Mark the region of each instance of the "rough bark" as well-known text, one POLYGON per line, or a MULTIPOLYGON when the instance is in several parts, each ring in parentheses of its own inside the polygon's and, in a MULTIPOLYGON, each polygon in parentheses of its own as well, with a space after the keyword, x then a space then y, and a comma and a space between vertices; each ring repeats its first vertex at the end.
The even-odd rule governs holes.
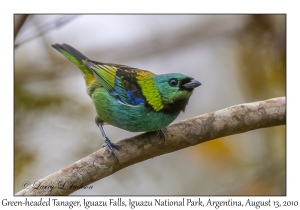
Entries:
POLYGON ((286 124, 286 97, 280 97, 262 101, 237 105, 199 116, 170 125, 164 130, 166 139, 165 143, 156 132, 146 133, 116 142, 122 148, 116 151, 119 157, 119 163, 112 154, 110 157, 108 152, 104 147, 95 152, 63 169, 47 176, 17 193, 15 195, 68 195, 80 188, 99 180, 133 164, 161 155, 218 138, 262 128, 282 125, 286 124))

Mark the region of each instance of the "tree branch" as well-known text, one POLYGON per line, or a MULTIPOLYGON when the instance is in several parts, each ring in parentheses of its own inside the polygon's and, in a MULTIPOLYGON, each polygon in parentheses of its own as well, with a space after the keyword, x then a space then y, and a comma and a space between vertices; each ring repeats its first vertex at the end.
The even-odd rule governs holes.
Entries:
POLYGON ((14 17, 14 40, 15 40, 20 30, 25 22, 29 15, 25 15, 15 14, 14 17))
POLYGON ((15 195, 68 195, 82 187, 108 176, 124 168, 139 162, 161 155, 172 152, 217 138, 249 131, 256 129, 281 125, 286 124, 286 97, 280 97, 262 101, 237 105, 214 112, 209 113, 170 125, 165 129, 166 141, 164 142, 156 132, 142 134, 137 136, 122 140, 118 142, 122 149, 117 151, 120 163, 111 154, 110 158, 108 152, 104 147, 88 156, 76 162, 65 168, 43 178, 17 193, 15 195))
POLYGON ((28 36, 15 42, 14 47, 15 49, 21 45, 27 42, 43 35, 51 31, 64 25, 72 20, 78 16, 76 15, 65 15, 63 16, 58 18, 54 21, 49 22, 45 24, 39 26, 34 29, 31 29, 31 31, 28 36))

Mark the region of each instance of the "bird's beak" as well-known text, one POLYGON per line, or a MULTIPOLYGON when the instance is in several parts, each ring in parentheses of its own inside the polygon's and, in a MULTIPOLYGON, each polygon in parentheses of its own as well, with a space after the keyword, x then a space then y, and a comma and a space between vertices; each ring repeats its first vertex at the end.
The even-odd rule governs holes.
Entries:
POLYGON ((197 87, 203 84, 200 83, 200 82, 194 79, 191 80, 191 81, 183 85, 186 89, 192 89, 197 87))

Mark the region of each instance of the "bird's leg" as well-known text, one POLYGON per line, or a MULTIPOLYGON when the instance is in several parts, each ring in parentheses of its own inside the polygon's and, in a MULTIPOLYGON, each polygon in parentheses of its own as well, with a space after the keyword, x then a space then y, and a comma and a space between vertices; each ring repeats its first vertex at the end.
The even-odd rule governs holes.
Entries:
POLYGON ((115 147, 115 148, 119 149, 120 147, 120 146, 114 143, 112 143, 106 135, 103 128, 102 123, 99 121, 98 116, 96 116, 95 121, 101 132, 104 139, 104 144, 101 146, 103 147, 105 146, 108 150, 110 154, 109 157, 112 153, 116 158, 118 161, 118 156, 114 150, 113 148, 115 147))
POLYGON ((166 138, 165 140, 165 134, 162 129, 158 130, 157 129, 158 136, 159 134, 161 138, 162 137, 164 141, 163 143, 165 143, 166 138))

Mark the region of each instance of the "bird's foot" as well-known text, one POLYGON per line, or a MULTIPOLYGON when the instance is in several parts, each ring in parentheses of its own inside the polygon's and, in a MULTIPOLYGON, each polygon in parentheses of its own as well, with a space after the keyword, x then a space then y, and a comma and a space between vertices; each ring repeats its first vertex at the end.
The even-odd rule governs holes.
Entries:
POLYGON ((158 135, 162 138, 163 138, 164 141, 162 142, 165 143, 166 137, 165 139, 165 134, 162 129, 159 130, 157 130, 158 135))
POLYGON ((118 156, 114 150, 113 148, 119 149, 122 148, 118 145, 114 143, 112 143, 107 137, 105 138, 104 139, 104 145, 103 143, 102 147, 106 147, 110 154, 108 157, 112 156, 110 155, 113 154, 115 156, 118 161, 118 156))

